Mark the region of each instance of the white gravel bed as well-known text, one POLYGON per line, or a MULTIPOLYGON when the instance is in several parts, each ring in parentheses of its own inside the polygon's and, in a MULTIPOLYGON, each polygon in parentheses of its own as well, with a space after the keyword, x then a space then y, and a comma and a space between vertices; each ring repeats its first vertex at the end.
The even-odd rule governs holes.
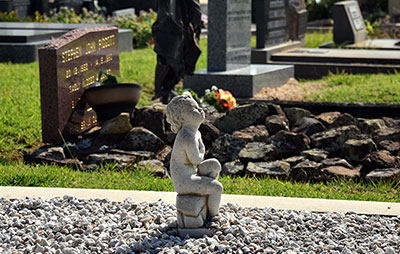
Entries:
POLYGON ((12 200, 0 199, 0 253, 61 253, 65 254, 86 253, 271 253, 298 253, 345 254, 356 253, 395 254, 400 253, 400 217, 370 216, 353 213, 315 213, 307 211, 277 210, 271 207, 261 208, 245 208, 235 204, 228 204, 221 207, 221 220, 211 226, 217 230, 215 236, 196 239, 182 239, 177 236, 176 211, 173 205, 160 201, 152 203, 138 203, 128 199, 123 202, 115 202, 104 199, 86 200, 67 195, 49 200, 35 199, 18 199, 12 200))

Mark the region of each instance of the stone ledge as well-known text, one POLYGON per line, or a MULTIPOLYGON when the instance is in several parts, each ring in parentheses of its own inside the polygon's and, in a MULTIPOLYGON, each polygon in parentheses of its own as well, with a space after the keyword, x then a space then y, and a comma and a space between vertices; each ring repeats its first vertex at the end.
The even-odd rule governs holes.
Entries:
MULTIPOLYGON (((276 209, 306 210, 314 212, 353 212, 361 214, 372 214, 390 216, 400 216, 400 203, 362 201, 342 200, 317 199, 307 198, 276 197, 260 196, 254 196, 236 195, 222 194, 222 204, 231 203, 237 203, 244 207, 265 207, 270 206, 276 209)), ((121 202, 127 198, 131 198, 137 202, 155 202, 161 199, 168 203, 175 204, 176 196, 175 192, 134 191, 120 190, 88 189, 52 188, 18 187, 12 187, 0 186, 0 198, 15 199, 21 199, 27 197, 48 199, 63 196, 67 194, 80 198, 90 199, 91 198, 106 198, 110 200, 121 202)))

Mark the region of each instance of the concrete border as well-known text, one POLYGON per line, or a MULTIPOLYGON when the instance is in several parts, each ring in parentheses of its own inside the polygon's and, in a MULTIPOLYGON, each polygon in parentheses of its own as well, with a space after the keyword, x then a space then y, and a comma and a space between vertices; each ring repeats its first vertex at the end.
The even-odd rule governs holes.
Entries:
MULTIPOLYGON (((400 216, 400 203, 362 201, 335 200, 303 198, 252 196, 236 195, 224 194, 222 197, 222 204, 230 203, 237 203, 245 207, 265 207, 270 206, 276 209, 307 210, 317 212, 355 212, 361 214, 373 214, 391 216, 400 216)), ((174 192, 135 191, 120 190, 86 189, 52 188, 22 187, 8 187, 0 186, 0 198, 15 199, 21 199, 26 197, 48 199, 56 197, 61 197, 67 194, 72 195, 78 198, 90 199, 97 198, 105 198, 115 201, 122 201, 129 197, 138 202, 154 202, 161 199, 166 202, 173 204, 175 203, 176 193, 174 192)))

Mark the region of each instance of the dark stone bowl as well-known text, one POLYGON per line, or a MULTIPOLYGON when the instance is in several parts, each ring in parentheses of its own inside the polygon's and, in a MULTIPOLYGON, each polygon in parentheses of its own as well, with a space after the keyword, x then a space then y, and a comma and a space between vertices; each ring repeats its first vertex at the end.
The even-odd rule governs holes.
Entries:
POLYGON ((102 122, 113 118, 124 112, 132 113, 140 98, 142 86, 138 84, 128 83, 120 83, 118 84, 110 84, 101 86, 91 87, 85 90, 83 97, 85 100, 94 110, 96 112, 98 121, 102 122))

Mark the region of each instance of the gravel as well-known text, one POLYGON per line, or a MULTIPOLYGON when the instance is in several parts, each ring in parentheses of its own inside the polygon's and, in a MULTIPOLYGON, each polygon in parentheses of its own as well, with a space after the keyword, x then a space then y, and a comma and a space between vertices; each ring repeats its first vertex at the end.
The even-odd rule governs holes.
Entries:
POLYGON ((196 239, 182 239, 177 235, 176 211, 174 206, 161 201, 150 203, 138 203, 129 198, 122 202, 116 202, 105 199, 84 200, 68 195, 50 200, 34 199, 0 199, 0 253, 61 253, 66 254, 89 253, 254 253, 282 253, 289 254, 300 253, 343 254, 360 253, 391 254, 400 253, 400 217, 370 216, 353 213, 315 213, 307 211, 277 210, 271 207, 259 208, 245 208, 233 203, 221 206, 221 220, 210 225, 216 230, 215 236, 196 239))

